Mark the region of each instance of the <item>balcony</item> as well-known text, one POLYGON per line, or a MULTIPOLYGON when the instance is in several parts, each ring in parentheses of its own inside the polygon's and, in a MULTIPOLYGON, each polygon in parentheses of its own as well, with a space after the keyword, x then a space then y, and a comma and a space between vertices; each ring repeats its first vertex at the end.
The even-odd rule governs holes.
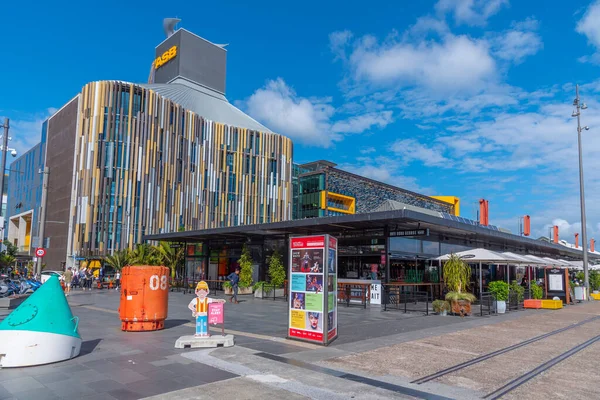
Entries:
POLYGON ((17 256, 28 256, 32 255, 33 249, 32 250, 31 246, 18 246, 17 249, 17 256))

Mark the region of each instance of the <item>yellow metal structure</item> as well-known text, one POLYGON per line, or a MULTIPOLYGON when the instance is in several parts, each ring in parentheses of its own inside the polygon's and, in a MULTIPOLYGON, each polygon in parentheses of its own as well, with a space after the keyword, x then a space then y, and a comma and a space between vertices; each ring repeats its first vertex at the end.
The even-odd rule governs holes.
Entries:
POLYGON ((355 214, 356 204, 356 199, 353 197, 340 194, 323 190, 325 191, 321 191, 321 203, 320 205, 321 209, 326 210, 337 212, 345 214, 355 214), (335 206, 330 205, 335 203, 335 206))
POLYGON ((460 216, 460 198, 453 196, 430 196, 433 198, 453 205, 453 215, 458 216, 460 216))
POLYGON ((590 296, 595 300, 599 300, 600 302, 600 293, 596 294, 595 293, 591 293, 590 296))

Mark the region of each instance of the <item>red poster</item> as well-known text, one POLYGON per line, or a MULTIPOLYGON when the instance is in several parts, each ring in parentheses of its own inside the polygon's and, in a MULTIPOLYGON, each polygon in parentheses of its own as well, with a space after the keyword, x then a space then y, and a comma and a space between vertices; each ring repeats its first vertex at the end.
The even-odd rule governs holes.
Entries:
POLYGON ((333 237, 330 236, 329 239, 329 248, 332 249, 337 249, 337 239, 333 237))
POLYGON ((337 330, 335 327, 333 330, 329 331, 328 336, 328 340, 330 340, 335 337, 337 336, 337 330))
POLYGON ((294 329, 289 329, 289 336, 291 337, 295 337, 307 340, 313 340, 318 342, 322 342, 323 340, 323 334, 318 332, 314 332, 302 330, 294 329))
POLYGON ((208 322, 210 324, 223 324, 224 322, 224 304, 222 303, 210 303, 209 305, 208 322))
POLYGON ((309 237, 296 237, 290 239, 291 243, 291 249, 314 248, 321 248, 325 247, 325 236, 311 236, 309 237))

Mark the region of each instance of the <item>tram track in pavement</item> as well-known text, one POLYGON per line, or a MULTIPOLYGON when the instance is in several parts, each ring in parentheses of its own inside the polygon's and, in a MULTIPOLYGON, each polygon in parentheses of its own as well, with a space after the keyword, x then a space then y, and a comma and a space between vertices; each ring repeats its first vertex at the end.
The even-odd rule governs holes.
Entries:
POLYGON ((599 341, 600 341, 600 335, 598 335, 580 344, 557 356, 526 373, 512 380, 503 386, 483 397, 484 399, 497 400, 532 379, 561 362, 599 341))
POLYGON ((437 372, 415 380, 410 383, 415 384, 422 384, 463 369, 498 356, 539 341, 558 334, 584 325, 591 322, 600 320, 600 315, 584 320, 550 332, 534 337, 518 343, 475 358, 442 370, 437 372))

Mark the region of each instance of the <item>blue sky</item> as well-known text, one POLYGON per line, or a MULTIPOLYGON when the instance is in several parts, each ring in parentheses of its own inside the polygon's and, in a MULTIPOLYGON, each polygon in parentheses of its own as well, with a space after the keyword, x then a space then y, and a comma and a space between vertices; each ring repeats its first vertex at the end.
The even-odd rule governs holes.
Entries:
POLYGON ((13 120, 12 145, 21 152, 39 140, 40 122, 75 95, 89 80, 112 79, 146 82, 155 46, 163 40, 162 18, 176 16, 182 19, 181 26, 216 43, 228 43, 227 99, 274 130, 295 139, 295 161, 304 162, 324 158, 338 163, 341 167, 386 182, 428 194, 461 196, 463 216, 474 219, 479 197, 490 200, 490 222, 517 232, 517 217, 530 213, 535 237, 548 233, 548 226, 559 224, 562 237, 573 243, 573 233, 580 231, 576 123, 571 116, 575 82, 581 85, 581 94, 589 107, 582 116, 583 124, 591 127, 583 136, 589 236, 600 238, 599 171, 600 91, 600 3, 587 1, 444 0, 434 1, 304 1, 300 7, 273 1, 248 2, 242 1, 201 2, 175 1, 120 2, 109 0, 95 6, 73 7, 66 2, 44 2, 24 8, 23 3, 11 2, 2 6, 2 46, 5 50, 0 70, 1 81, 0 112, 13 120))

